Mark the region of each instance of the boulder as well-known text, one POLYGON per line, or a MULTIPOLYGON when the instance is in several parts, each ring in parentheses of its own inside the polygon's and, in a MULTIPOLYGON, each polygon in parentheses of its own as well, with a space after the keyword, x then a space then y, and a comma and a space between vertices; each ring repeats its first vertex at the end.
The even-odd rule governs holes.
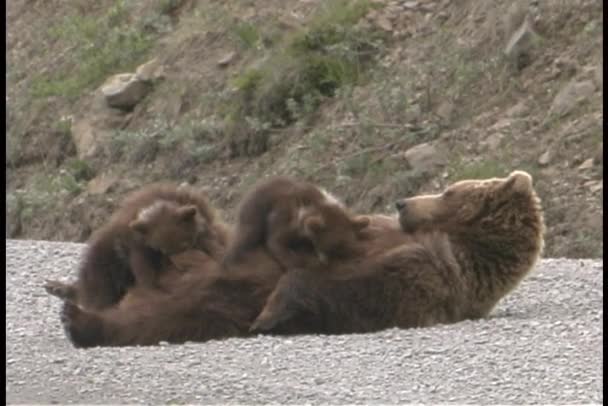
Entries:
POLYGON ((411 148, 404 152, 404 156, 411 168, 420 172, 427 172, 438 167, 446 164, 446 155, 444 150, 433 143, 422 143, 411 148))
POLYGON ((137 74, 129 73, 115 75, 111 77, 102 85, 101 90, 108 105, 115 108, 130 110, 146 96, 150 89, 150 85, 139 78, 137 74))
POLYGON ((549 113, 550 116, 554 116, 561 117, 566 115, 572 111, 580 102, 591 97, 595 90, 595 86, 592 81, 588 80, 580 82, 571 81, 562 88, 555 97, 552 103, 549 113))
POLYGON ((138 79, 144 82, 148 83, 163 79, 164 79, 165 75, 164 68, 160 63, 157 58, 155 58, 139 66, 136 70, 135 74, 138 79))

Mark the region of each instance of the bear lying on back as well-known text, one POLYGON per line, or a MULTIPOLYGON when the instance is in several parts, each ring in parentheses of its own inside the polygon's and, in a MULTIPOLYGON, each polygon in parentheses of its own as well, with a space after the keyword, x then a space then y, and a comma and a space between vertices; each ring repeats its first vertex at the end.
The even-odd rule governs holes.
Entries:
POLYGON ((374 257, 363 255, 363 260, 345 261, 324 271, 296 270, 283 275, 263 310, 252 326, 252 330, 279 333, 344 333, 372 331, 392 327, 421 327, 486 317, 501 298, 510 292, 530 271, 542 252, 545 228, 540 202, 533 188, 531 175, 521 171, 514 171, 508 177, 499 179, 461 181, 450 186, 441 194, 414 197, 397 202, 400 223, 409 242, 374 257))
POLYGON ((79 268, 78 278, 74 286, 55 281, 48 281, 45 287, 49 293, 74 301, 88 309, 102 309, 118 302, 124 295, 128 289, 135 285, 153 289, 160 288, 158 280, 168 263, 168 256, 193 248, 197 248, 218 259, 222 256, 229 236, 228 228, 219 219, 208 203, 205 196, 188 187, 180 187, 169 184, 151 184, 129 195, 110 219, 108 223, 94 233, 89 240, 79 268))
MULTIPOLYGON (((152 345, 162 341, 177 343, 188 341, 202 341, 218 338, 247 335, 252 322, 259 314, 266 300, 282 273, 283 268, 269 253, 263 245, 245 251, 240 262, 232 265, 230 272, 224 272, 218 261, 199 251, 187 251, 171 258, 171 262, 164 272, 174 272, 176 267, 187 270, 182 276, 163 282, 166 292, 158 292, 137 286, 131 288, 117 305, 102 310, 82 309, 70 301, 65 302, 62 311, 62 322, 67 335, 75 347, 142 345, 152 345)), ((305 238, 316 239, 315 244, 328 253, 329 265, 333 259, 358 254, 349 247, 344 251, 341 246, 362 244, 370 255, 391 247, 400 245, 408 238, 401 231, 397 219, 384 216, 367 216, 363 219, 352 217, 345 209, 331 205, 307 206, 305 211, 299 213, 294 231, 305 238), (344 231, 334 235, 335 229, 344 231)), ((315 255, 308 253, 314 258, 310 263, 315 263, 315 255)))
MULTIPOLYGON (((249 335, 250 326, 259 314, 283 272, 283 268, 263 246, 245 252, 241 262, 233 266, 227 273, 217 261, 200 251, 191 250, 172 256, 168 269, 170 273, 176 266, 187 271, 183 275, 172 280, 167 291, 160 293, 137 287, 130 289, 118 305, 101 310, 83 309, 67 300, 62 308, 61 319, 67 336, 75 347, 153 345, 163 341, 174 343, 182 343, 186 341, 203 341, 228 337, 249 335)), ((396 219, 370 215, 370 224, 363 239, 370 252, 379 253, 381 246, 398 246, 409 238, 402 232, 396 219)))
POLYGON ((223 262, 227 266, 238 264, 246 252, 265 246, 280 264, 286 269, 298 267, 308 267, 326 263, 327 259, 326 251, 337 252, 342 249, 347 250, 349 246, 348 239, 356 239, 357 233, 368 225, 369 221, 366 217, 354 218, 337 199, 322 189, 310 183, 286 177, 273 177, 255 184, 251 191, 246 194, 238 210, 237 222, 233 240, 230 244, 223 262), (344 234, 317 238, 319 245, 312 245, 309 234, 314 233, 324 236, 327 222, 332 222, 343 226, 344 234), (308 225, 301 225, 302 216, 309 217, 308 225), (313 219, 312 214, 318 215, 313 219), (319 249, 323 245, 323 251, 319 249))

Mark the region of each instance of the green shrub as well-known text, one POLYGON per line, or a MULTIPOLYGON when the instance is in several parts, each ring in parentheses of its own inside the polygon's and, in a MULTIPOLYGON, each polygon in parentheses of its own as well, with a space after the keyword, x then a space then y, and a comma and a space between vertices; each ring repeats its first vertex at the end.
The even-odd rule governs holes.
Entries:
POLYGON ((325 97, 332 97, 340 87, 358 83, 361 79, 364 65, 379 48, 377 43, 379 39, 373 32, 356 28, 355 24, 370 8, 368 1, 352 1, 328 1, 321 13, 316 16, 302 29, 285 38, 281 46, 276 47, 260 66, 246 70, 233 81, 238 92, 237 103, 233 117, 254 116, 274 127, 280 127, 291 123, 299 118, 297 112, 313 112, 325 97))
POLYGON ((151 35, 144 33, 140 26, 129 21, 128 9, 124 1, 116 0, 111 9, 101 18, 93 16, 73 15, 67 16, 62 24, 49 28, 49 36, 71 42, 73 46, 71 68, 62 69, 51 73, 42 74, 34 78, 31 85, 31 94, 35 97, 61 96, 73 100, 86 90, 99 85, 111 74, 130 69, 136 66, 150 49, 153 44, 151 35))

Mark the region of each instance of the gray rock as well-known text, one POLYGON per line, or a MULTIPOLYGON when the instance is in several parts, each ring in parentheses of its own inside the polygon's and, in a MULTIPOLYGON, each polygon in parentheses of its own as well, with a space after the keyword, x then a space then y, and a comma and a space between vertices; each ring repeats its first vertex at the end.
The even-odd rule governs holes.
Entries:
POLYGON ((569 113, 581 102, 589 98, 593 94, 595 87, 592 81, 587 80, 581 82, 571 81, 562 88, 555 97, 549 111, 549 116, 562 117, 569 113))
POLYGON ((578 166, 578 169, 581 170, 589 169, 593 167, 593 158, 587 158, 582 164, 578 166))
POLYGON ((551 151, 549 150, 547 150, 540 156, 538 160, 538 164, 541 166, 545 166, 549 164, 551 160, 552 156, 551 151))
POLYGON ((377 26, 385 31, 390 32, 393 30, 393 26, 389 18, 383 15, 380 15, 375 19, 375 23, 377 26))
POLYGON ((223 67, 225 67, 229 65, 234 59, 236 55, 236 52, 232 51, 226 54, 217 62, 218 66, 223 67))
POLYGON ((90 194, 94 195, 105 194, 109 191, 118 183, 119 179, 118 177, 106 174, 102 174, 90 180, 87 186, 87 190, 90 194))
POLYGON ((80 159, 86 159, 96 154, 103 142, 109 138, 113 131, 117 128, 121 128, 128 118, 127 114, 121 110, 117 109, 108 108, 102 93, 98 91, 90 102, 74 120, 71 127, 71 136, 76 147, 77 154, 80 159))
POLYGON ((111 107, 122 109, 131 109, 146 96, 150 89, 149 84, 138 78, 137 74, 129 73, 122 74, 118 74, 111 77, 102 85, 101 90, 106 100, 107 104, 111 107))
POLYGON ((436 167, 445 165, 446 161, 445 151, 434 143, 421 143, 405 151, 404 156, 411 168, 417 171, 424 172, 430 171, 436 167))
POLYGON ((146 63, 139 66, 136 70, 135 75, 138 80, 149 83, 162 79, 165 77, 164 69, 157 58, 154 58, 146 63))

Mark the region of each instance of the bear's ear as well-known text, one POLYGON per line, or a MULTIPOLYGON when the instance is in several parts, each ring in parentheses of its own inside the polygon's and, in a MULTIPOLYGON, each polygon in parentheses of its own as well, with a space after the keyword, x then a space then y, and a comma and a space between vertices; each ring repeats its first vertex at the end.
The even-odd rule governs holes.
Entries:
POLYGON ((312 234, 316 234, 321 231, 325 228, 325 223, 322 217, 318 216, 312 216, 304 220, 304 228, 307 232, 312 234))
POLYGON ((184 221, 188 221, 192 220, 195 216, 197 212, 197 208, 196 207, 192 205, 187 205, 189 206, 184 206, 179 208, 177 211, 177 216, 180 220, 184 221))
POLYGON ((148 233, 149 229, 149 223, 146 221, 141 219, 137 219, 132 221, 129 223, 129 228, 134 231, 142 235, 146 235, 148 233))
POLYGON ((514 191, 521 192, 527 192, 532 190, 532 177, 526 172, 517 170, 512 172, 511 172, 505 184, 505 188, 508 188, 514 191))
POLYGON ((370 225, 370 220, 369 216, 361 215, 363 216, 356 216, 353 220, 353 225, 356 231, 361 231, 370 225))

